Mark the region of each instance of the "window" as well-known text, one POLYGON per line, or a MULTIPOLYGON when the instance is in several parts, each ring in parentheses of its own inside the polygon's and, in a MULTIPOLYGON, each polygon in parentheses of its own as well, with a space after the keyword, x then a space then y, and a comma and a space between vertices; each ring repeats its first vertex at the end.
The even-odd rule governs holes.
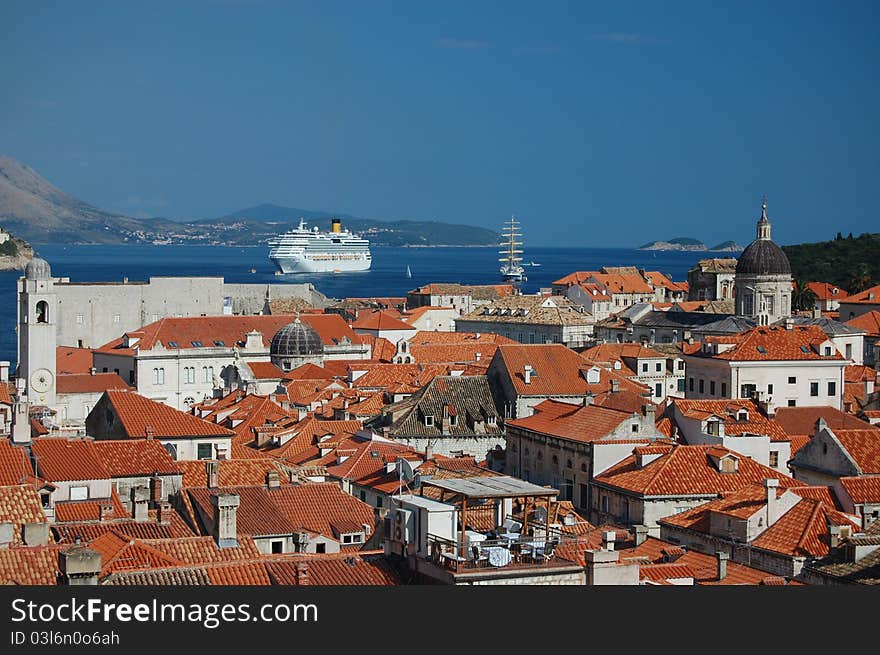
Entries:
POLYGON ((184 367, 184 383, 191 384, 195 383, 195 367, 184 367))
POLYGON ((773 393, 773 385, 772 383, 767 385, 767 391, 768 395, 772 395, 773 393))
POLYGON ((566 460, 566 467, 567 469, 571 469, 573 465, 572 461, 570 458, 566 460))
POLYGON ((581 467, 581 471, 586 473, 588 469, 586 463, 582 463, 580 469, 581 467))
POLYGON ((635 423, 631 425, 631 432, 634 433, 638 433, 639 429, 639 424, 637 423, 635 423))
POLYGON ((376 502, 376 507, 378 508, 382 508, 383 505, 383 501, 382 497, 377 495, 376 502))
POLYGON ((681 371, 682 370, 684 370, 685 366, 685 365, 684 361, 681 361, 681 360, 677 362, 677 369, 681 371))
POLYGON ((425 426, 428 427, 433 427, 434 423, 434 419, 433 415, 425 415, 424 420, 425 426))
POLYGON ((359 494, 360 498, 360 499, 362 502, 366 502, 366 492, 365 490, 361 490, 359 494))
POLYGON ((778 467, 779 451, 770 451, 769 456, 769 466, 774 468, 778 467))
POLYGON ((788 384, 796 384, 796 380, 797 381, 795 376, 789 376, 788 379, 788 384))
POLYGON ((754 314, 754 297, 752 293, 744 293, 743 295, 742 302, 743 314, 747 316, 754 314))
POLYGON ((654 393, 655 397, 661 397, 663 394, 663 387, 662 383, 656 383, 655 385, 655 389, 654 393))
POLYGON ((208 459, 212 459, 213 453, 213 444, 209 443, 201 443, 197 445, 197 459, 202 460, 208 459))
POLYGON ((756 384, 742 384, 741 387, 741 392, 740 397, 745 398, 749 398, 753 395, 756 390, 756 384))
POLYGON ((845 347, 845 357, 848 359, 852 359, 852 344, 846 344, 845 347))
POLYGON ((589 499, 589 488, 587 484, 580 483, 579 486, 579 506, 582 508, 587 508, 589 499))
POLYGON ((165 380, 164 372, 164 368, 152 368, 152 381, 154 385, 160 385, 164 384, 165 380))
POLYGON ((457 424, 457 416, 455 415, 450 415, 449 418, 449 423, 450 427, 455 427, 457 424))
POLYGON ((701 379, 699 381, 699 392, 700 394, 704 393, 704 381, 705 380, 701 379))
POLYGON ((791 407, 795 407, 796 405, 796 400, 794 399, 788 399, 787 402, 787 406, 791 407))
POLYGON ((716 383, 713 379, 711 382, 710 380, 710 395, 714 396, 715 395, 716 387, 716 383))
POLYGON ((647 372, 648 370, 648 365, 647 363, 643 363, 642 366, 642 372, 647 372))
POLYGON ((693 392, 694 390, 694 378, 692 377, 690 378, 689 379, 689 391, 693 392))
POLYGON ((662 372, 662 363, 656 363, 656 364, 655 368, 656 372, 662 372))
POLYGON ((834 381, 829 381, 827 384, 827 395, 830 396, 836 396, 836 382, 834 381))
POLYGON ((120 315, 118 314, 114 314, 112 318, 114 324, 115 323, 119 323, 120 321, 120 315))
POLYGON ((727 383, 722 381, 721 386, 721 396, 723 397, 727 397, 727 383))
POLYGON ((70 489, 70 500, 83 500, 88 499, 89 495, 88 493, 89 489, 88 486, 71 486, 70 489))
POLYGON ((315 552, 319 554, 323 554, 326 553, 326 544, 322 542, 320 543, 316 543, 315 548, 315 552))
POLYGON ((817 382, 811 382, 810 385, 810 396, 813 397, 817 397, 819 394, 819 383, 817 382))
POLYGON ((494 415, 489 415, 487 418, 487 423, 490 425, 496 425, 496 416, 494 415))
POLYGON ((133 386, 135 386, 135 371, 130 369, 129 374, 129 384, 133 386))
POLYGON ((601 505, 602 511, 607 513, 608 511, 608 497, 604 495, 601 498, 601 505))
POLYGON ((685 380, 686 379, 682 378, 677 381, 677 391, 679 392, 683 392, 686 390, 685 381, 685 380))
POLYGON ((77 324, 83 324, 84 322, 84 315, 82 314, 76 314, 75 320, 77 324))
POLYGON ((209 378, 208 369, 208 367, 204 366, 202 368, 202 372, 203 382, 206 383, 210 382, 212 378, 209 378))
POLYGON ((178 342, 172 340, 168 342, 168 346, 172 348, 179 348, 179 346, 178 342))
POLYGON ((220 347, 225 347, 225 344, 223 340, 214 340, 214 345, 220 347))
POLYGON ((42 300, 36 303, 36 323, 48 323, 48 304, 46 300, 42 300))
POLYGON ((283 553, 283 540, 273 540, 271 543, 271 550, 272 554, 279 554, 283 553))
POLYGON ((824 349, 824 356, 831 356, 832 354, 832 348, 829 346, 825 346, 824 349))
POLYGON ((195 347, 203 347, 203 342, 199 340, 194 340, 190 343, 195 347))

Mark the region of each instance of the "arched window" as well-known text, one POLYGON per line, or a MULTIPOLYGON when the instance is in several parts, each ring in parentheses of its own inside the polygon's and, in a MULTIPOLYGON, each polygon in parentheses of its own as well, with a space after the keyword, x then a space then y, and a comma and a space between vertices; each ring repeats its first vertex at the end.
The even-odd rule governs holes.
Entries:
POLYGON ((567 459, 566 462, 566 468, 571 469, 572 467, 572 461, 571 459, 567 459))
POLYGON ((48 304, 46 300, 42 300, 36 303, 36 323, 49 323, 48 310, 48 304))

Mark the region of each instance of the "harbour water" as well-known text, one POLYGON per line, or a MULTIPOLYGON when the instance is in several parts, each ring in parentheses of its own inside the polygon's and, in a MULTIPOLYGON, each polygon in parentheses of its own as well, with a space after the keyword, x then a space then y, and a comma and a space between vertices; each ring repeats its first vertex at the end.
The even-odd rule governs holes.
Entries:
MULTIPOLYGON (((500 284, 496 247, 448 247, 430 248, 372 247, 373 262, 370 270, 365 272, 276 275, 266 247, 182 246, 123 245, 35 245, 37 253, 49 262, 54 276, 68 277, 75 282, 121 281, 126 276, 132 281, 164 276, 221 276, 230 282, 268 283, 291 282, 311 282, 320 291, 331 298, 382 296, 405 296, 408 290, 433 282, 456 282, 464 284, 500 284)), ((534 293, 574 270, 595 270, 602 266, 631 266, 660 271, 677 281, 685 280, 689 268, 702 258, 735 256, 737 253, 719 253, 596 248, 526 248, 524 259, 541 265, 524 267, 527 280, 522 284, 523 293, 534 293)), ((14 368, 16 357, 16 283, 21 271, 0 271, 0 302, 5 309, 0 315, 0 359, 11 361, 14 368)))

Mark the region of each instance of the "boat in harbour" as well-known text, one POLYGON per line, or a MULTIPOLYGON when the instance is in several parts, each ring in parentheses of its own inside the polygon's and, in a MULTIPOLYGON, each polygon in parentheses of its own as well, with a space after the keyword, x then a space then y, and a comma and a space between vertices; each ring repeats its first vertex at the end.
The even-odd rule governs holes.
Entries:
POLYGON ((300 217, 299 226, 269 241, 271 247, 268 257, 276 265, 279 273, 311 273, 365 271, 370 269, 372 260, 369 241, 341 228, 341 219, 332 219, 330 232, 321 232, 317 226, 308 229, 304 220, 300 217))
POLYGON ((522 241, 515 240, 523 235, 518 230, 518 222, 513 215, 502 230, 506 240, 499 244, 503 249, 499 250, 499 254, 504 256, 499 258, 499 262, 503 262, 500 271, 503 281, 518 284, 527 280, 523 266, 521 264, 523 251, 517 247, 522 245, 522 241))

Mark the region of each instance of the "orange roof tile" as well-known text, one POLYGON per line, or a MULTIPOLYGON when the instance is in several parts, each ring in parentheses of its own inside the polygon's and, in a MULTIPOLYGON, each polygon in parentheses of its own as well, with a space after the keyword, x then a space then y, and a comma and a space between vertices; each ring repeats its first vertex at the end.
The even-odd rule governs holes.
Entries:
POLYGON ((161 474, 173 474, 178 472, 178 466, 159 441, 149 440, 98 440, 93 444, 102 462, 112 478, 150 475, 155 472, 161 474))
POLYGON ((352 586, 382 586, 403 584, 401 577, 381 551, 361 551, 357 553, 346 552, 329 555, 306 555, 282 561, 266 561, 266 568, 275 584, 286 585, 298 585, 302 579, 296 574, 298 565, 306 575, 309 585, 352 586))
POLYGON ((818 300, 841 300, 847 298, 848 294, 845 290, 826 282, 808 282, 806 286, 815 294, 818 300))
POLYGON ((534 414, 528 417, 506 421, 507 426, 585 443, 602 439, 632 417, 631 413, 593 405, 578 405, 552 400, 546 400, 534 407, 534 414))
POLYGON ((244 534, 237 534, 238 547, 218 547, 213 537, 209 536, 196 536, 185 538, 169 540, 144 540, 144 543, 151 546, 173 558, 187 564, 201 564, 248 560, 260 558, 260 553, 252 537, 244 534))
POLYGON ((727 400, 694 400, 673 398, 670 402, 684 415, 702 420, 710 416, 715 415, 724 419, 725 434, 729 436, 738 436, 746 433, 764 435, 769 436, 771 441, 789 441, 789 436, 779 423, 767 418, 756 403, 749 399, 727 400), (748 420, 737 420, 738 413, 743 409, 748 412, 748 420))
POLYGON ((855 532, 861 528, 843 514, 828 506, 822 501, 804 498, 752 541, 751 546, 791 556, 805 556, 820 557, 830 553, 829 525, 848 525, 855 532))
POLYGON ((854 461, 862 474, 880 474, 880 431, 876 428, 858 430, 834 430, 833 433, 844 448, 854 461))
POLYGON ((858 477, 844 477, 840 478, 840 483, 854 504, 880 504, 880 476, 860 476, 858 477))
POLYGON ((248 367, 254 375, 255 379, 280 379, 284 376, 284 372, 279 368, 270 362, 247 362, 248 367))
POLYGON ((56 372, 58 375, 71 374, 88 374, 93 366, 93 350, 86 348, 77 348, 65 346, 56 346, 56 372))
POLYGON ((59 374, 56 379, 57 394, 93 393, 97 393, 112 389, 119 389, 128 390, 133 389, 116 373, 98 373, 92 374, 87 373, 83 374, 59 374))
POLYGON ((268 586, 272 584, 264 562, 258 561, 256 562, 228 562, 206 566, 205 569, 212 585, 237 586, 268 586))
POLYGON ((868 429, 871 425, 833 407, 805 407, 777 407, 773 421, 778 424, 790 435, 804 435, 813 436, 815 429, 815 425, 819 418, 823 418, 831 430, 848 429, 868 429))
POLYGON ((40 496, 31 485, 13 485, 9 486, 0 486, 0 523, 13 523, 12 546, 22 546, 22 525, 36 523, 45 523, 47 519, 42 507, 40 496))
POLYGON ((193 461, 180 461, 176 463, 183 476, 182 487, 204 487, 208 485, 208 463, 218 465, 218 485, 223 487, 232 486, 263 485, 267 483, 267 474, 271 471, 277 472, 281 485, 290 484, 289 476, 278 468, 271 459, 264 458, 256 459, 233 459, 228 460, 212 461, 203 460, 193 461))
POLYGON ((384 309, 376 311, 362 312, 351 326, 355 331, 359 330, 372 331, 412 331, 412 326, 394 317, 384 309))
POLYGON ((803 498, 809 498, 821 501, 830 507, 842 512, 842 508, 834 492, 833 487, 827 486, 803 486, 799 487, 793 487, 792 491, 803 498))
POLYGON ((830 356, 819 353, 819 345, 831 341, 821 327, 814 325, 797 325, 790 329, 780 326, 759 326, 730 337, 707 336, 704 341, 707 346, 716 343, 732 344, 734 346, 715 355, 703 349, 694 353, 693 356, 732 361, 844 361, 843 357, 832 343, 830 356))
POLYGON ((103 499, 78 500, 55 502, 55 523, 81 522, 88 521, 102 521, 102 507, 108 507, 109 511, 104 519, 116 519, 131 518, 123 505, 115 490, 111 490, 111 497, 103 499))
POLYGON ((26 447, 21 446, 15 446, 7 439, 0 439, 0 485, 10 485, 21 484, 26 479, 34 474, 28 455, 26 447))
POLYGON ((59 577, 58 554, 61 548, 53 545, 45 547, 25 548, 16 548, 0 550, 0 584, 55 586, 59 583, 59 577))
POLYGON ((144 438, 149 436, 160 438, 208 436, 230 436, 234 434, 232 430, 210 423, 188 413, 182 412, 162 403, 154 401, 136 393, 116 390, 105 391, 105 397, 113 407, 122 424, 126 436, 133 438, 144 438))
POLYGON ((846 325, 865 331, 867 336, 875 337, 880 336, 880 311, 873 310, 848 321, 846 321, 846 325))
POLYGON ((102 575, 106 575, 114 572, 129 570, 161 568, 181 565, 181 562, 144 543, 116 530, 112 530, 89 542, 89 547, 101 554, 102 575))
POLYGON ((845 303, 876 304, 880 303, 880 285, 876 285, 860 292, 852 295, 845 299, 845 303))
POLYGON ((111 476, 100 457, 91 439, 59 438, 41 437, 32 442, 31 448, 37 464, 37 471, 39 476, 51 482, 85 480, 109 480, 111 476))
POLYGON ((635 455, 631 456, 616 464, 595 478, 597 484, 627 491, 643 496, 715 495, 738 490, 768 478, 778 479, 782 488, 804 485, 802 483, 748 458, 722 447, 697 445, 675 445, 665 454, 639 468, 635 455), (736 472, 720 472, 710 455, 717 457, 730 454, 738 458, 736 472))

